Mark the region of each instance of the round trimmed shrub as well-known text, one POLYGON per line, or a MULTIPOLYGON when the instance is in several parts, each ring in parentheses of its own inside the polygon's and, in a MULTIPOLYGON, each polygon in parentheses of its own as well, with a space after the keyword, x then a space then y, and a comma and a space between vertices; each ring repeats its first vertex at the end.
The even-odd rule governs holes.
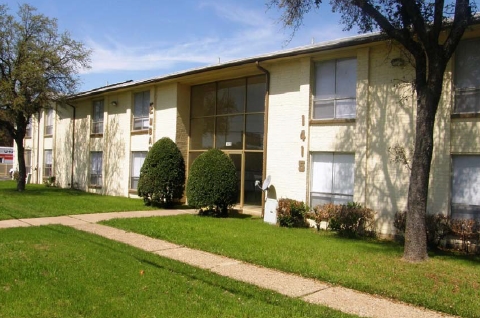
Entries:
POLYGON ((211 149, 200 155, 192 164, 189 174, 186 191, 188 204, 200 210, 200 214, 204 214, 216 216, 227 216, 229 208, 237 202, 238 194, 238 181, 236 173, 236 169, 231 159, 223 151, 216 149, 211 149))
POLYGON ((175 202, 182 198, 185 184, 185 165, 183 157, 176 144, 169 137, 164 137, 156 142, 149 151, 146 157, 140 172, 140 176, 138 186, 138 195, 144 198, 145 205, 151 205, 169 207, 175 202))

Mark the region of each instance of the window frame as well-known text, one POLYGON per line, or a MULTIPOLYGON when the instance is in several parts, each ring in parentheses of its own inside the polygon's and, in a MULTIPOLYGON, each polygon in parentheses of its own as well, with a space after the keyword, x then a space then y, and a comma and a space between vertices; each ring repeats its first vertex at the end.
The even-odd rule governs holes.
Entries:
POLYGON ((52 136, 53 134, 53 116, 54 116, 53 112, 53 108, 49 108, 45 110, 44 123, 44 135, 47 136, 52 136))
POLYGON ((103 134, 104 118, 104 101, 103 99, 101 100, 94 100, 92 103, 92 108, 91 127, 91 133, 94 134, 103 134), (101 111, 96 111, 96 107, 101 107, 101 111))
POLYGON ((53 153, 52 149, 44 149, 43 166, 43 178, 53 177, 53 153), (49 159, 50 157, 50 162, 48 163, 47 157, 48 152, 50 154, 49 159))
MULTIPOLYGON (((313 82, 314 90, 312 100, 312 106, 311 119, 317 121, 346 120, 356 120, 357 104, 357 88, 358 76, 357 72, 358 66, 358 60, 356 56, 352 57, 348 57, 314 62, 314 77, 313 82), (340 96, 338 81, 337 82, 339 63, 349 61, 354 62, 355 68, 351 73, 356 77, 352 81, 354 84, 354 96, 350 96, 346 97, 340 96), (320 75, 318 74, 320 65, 326 65, 329 63, 334 63, 333 76, 333 87, 334 91, 330 92, 331 98, 324 98, 320 96, 318 79, 320 75), (342 116, 338 116, 339 101, 353 100, 354 113, 352 115, 342 116), (318 106, 319 110, 321 106, 316 105, 322 102, 325 103, 331 102, 333 107, 332 112, 332 116, 324 117, 320 116, 316 116, 317 108, 318 106)), ((348 107, 353 107, 350 105, 345 105, 348 107)))
POLYGON ((32 155, 32 150, 30 149, 24 149, 24 156, 26 172, 24 172, 28 175, 30 173, 31 173, 32 155))
MULTIPOLYGON (((332 203, 336 204, 335 202, 352 202, 354 199, 355 173, 355 152, 327 152, 318 151, 310 153, 310 168, 309 197, 309 202, 312 207, 318 205, 313 203, 313 197, 329 197, 328 202, 320 203, 318 204, 332 203), (330 192, 318 191, 314 189, 315 165, 316 161, 315 160, 315 155, 322 156, 320 155, 332 157, 330 168, 332 176, 331 177, 330 192), (348 187, 351 193, 334 192, 336 178, 335 171, 336 171, 334 167, 335 163, 340 164, 340 162, 335 160, 335 156, 339 157, 340 156, 346 157, 347 155, 351 161, 347 163, 352 165, 352 169, 351 173, 352 183, 348 187), (348 200, 339 200, 342 198, 346 198, 348 200)), ((340 178, 337 180, 345 180, 340 178)), ((321 163, 318 161, 319 165, 321 163)))
POLYGON ((89 187, 100 188, 102 187, 103 183, 103 152, 101 151, 92 151, 90 152, 89 173, 89 177, 88 179, 89 183, 89 187), (94 162, 95 159, 100 159, 100 164, 94 162), (97 166, 97 169, 94 169, 94 166, 97 166), (99 158, 95 158, 98 156, 99 154, 99 158), (92 180, 96 180, 93 183, 92 180))
POLYGON ((133 191, 136 191, 138 187, 138 184, 139 179, 140 175, 140 171, 145 161, 145 159, 148 153, 148 151, 132 151, 131 154, 130 176, 130 180, 129 189, 133 191), (138 176, 135 175, 136 170, 134 165, 135 161, 135 155, 138 154, 143 154, 143 160, 141 165, 138 170, 138 176), (137 186, 133 186, 135 183, 137 186))
POLYGON ((137 92, 133 94, 133 98, 132 121, 132 131, 145 131, 149 129, 149 121, 150 107, 154 104, 150 100, 150 89, 145 91, 137 92), (141 116, 136 116, 137 104, 137 99, 140 95, 142 99, 142 108, 146 107, 146 114, 144 114, 145 109, 142 109, 141 116), (137 127, 137 123, 141 123, 138 125, 137 127), (144 100, 147 99, 147 101, 144 100))
POLYGON ((25 133, 25 138, 32 138, 32 117, 31 115, 27 122, 25 133))
MULTIPOLYGON (((457 174, 455 170, 456 159, 473 159, 477 161, 477 166, 476 164, 477 171, 480 171, 480 155, 458 154, 451 154, 451 178, 450 201, 450 214, 451 218, 460 219, 474 219, 480 222, 480 194, 479 196, 477 204, 468 204, 464 202, 454 202, 459 192, 460 191, 456 191, 455 184, 457 180, 457 174), (458 216, 454 216, 457 214, 467 214, 472 217, 458 216)), ((478 185, 474 188, 480 189, 480 173, 472 173, 472 171, 467 171, 459 175, 472 176, 478 176, 475 184, 478 185)), ((462 187, 462 189, 473 189, 472 185, 466 185, 468 186, 462 187)), ((463 191, 465 196, 466 195, 470 194, 463 191)), ((467 182, 471 182, 473 180, 467 180, 467 182)))
MULTIPOLYGON (((480 101, 480 77, 479 77, 475 86, 464 87, 460 87, 459 81, 462 76, 460 72, 460 61, 464 61, 468 59, 461 55, 461 51, 463 46, 468 45, 468 43, 476 42, 477 47, 480 47, 480 38, 474 38, 472 39, 467 39, 460 41, 460 42, 455 53, 454 62, 453 92, 453 96, 454 104, 452 108, 452 115, 460 116, 467 114, 472 114, 476 115, 480 114, 480 102, 476 105, 474 111, 464 110, 459 110, 458 106, 460 103, 460 98, 464 97, 471 94, 473 95, 477 95, 480 101)), ((478 69, 478 73, 480 73, 480 68, 479 63, 472 63, 478 69)), ((473 54, 467 54, 469 56, 476 56, 480 60, 477 55, 473 54)), ((476 72, 469 72, 470 75, 476 72)), ((475 51, 475 48, 471 49, 475 51)), ((470 67, 466 67, 470 70, 470 67)))

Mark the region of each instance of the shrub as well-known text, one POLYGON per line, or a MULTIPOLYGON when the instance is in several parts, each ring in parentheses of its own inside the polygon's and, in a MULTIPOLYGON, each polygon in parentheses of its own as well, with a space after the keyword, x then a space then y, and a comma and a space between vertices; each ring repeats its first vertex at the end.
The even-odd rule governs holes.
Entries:
POLYGON ((318 231, 320 228, 320 223, 324 221, 328 223, 333 216, 337 214, 336 210, 340 207, 339 205, 335 205, 331 203, 327 203, 329 204, 318 205, 314 207, 313 211, 309 212, 306 217, 313 219, 315 221, 318 231))
POLYGON ((277 214, 277 223, 282 227, 307 227, 306 218, 308 210, 308 206, 304 202, 298 201, 291 199, 283 198, 278 201, 277 214))
POLYGON ((49 176, 51 177, 44 178, 43 182, 46 187, 54 187, 56 183, 56 177, 54 176, 49 176))
POLYGON ((138 186, 138 195, 142 197, 146 205, 153 205, 169 207, 175 202, 182 198, 185 184, 185 165, 184 160, 180 151, 174 142, 169 137, 164 137, 156 142, 149 151, 146 157, 140 172, 140 176, 138 186))
POLYGON ((375 230, 374 217, 375 213, 371 209, 364 207, 357 203, 353 202, 350 202, 345 205, 341 205, 334 210, 334 214, 330 216, 329 224, 329 228, 334 231, 337 231, 339 235, 348 237, 365 236, 375 236, 375 230))
MULTIPOLYGON (((426 214, 426 231, 427 243, 430 248, 435 248, 439 246, 441 240, 451 233, 451 221, 448 217, 441 214, 426 214)), ((401 240, 404 240, 405 233, 406 227, 406 219, 407 211, 400 211, 395 213, 394 220, 394 225, 401 240)))
POLYGON ((231 159, 223 151, 216 149, 211 149, 200 155, 193 163, 190 169, 188 179, 186 192, 188 200, 188 204, 200 210, 200 214, 218 216, 227 216, 229 208, 237 202, 238 194, 238 179, 236 173, 236 169, 231 159))
MULTIPOLYGON (((467 253, 474 252, 479 252, 474 250, 470 250, 470 243, 476 241, 477 245, 480 240, 480 223, 472 219, 453 219, 442 214, 426 214, 426 229, 427 243, 430 248, 438 248, 440 245, 442 240, 448 237, 461 240, 461 245, 460 249, 467 253)), ((406 229, 406 211, 398 212, 395 215, 394 225, 400 235, 403 237, 406 229)))

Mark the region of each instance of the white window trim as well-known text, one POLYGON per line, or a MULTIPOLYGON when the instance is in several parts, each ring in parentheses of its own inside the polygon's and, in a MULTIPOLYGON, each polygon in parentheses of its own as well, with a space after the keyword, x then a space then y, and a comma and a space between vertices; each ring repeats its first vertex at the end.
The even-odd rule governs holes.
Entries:
POLYGON ((358 79, 356 71, 355 74, 355 96, 341 98, 337 98, 337 86, 336 73, 337 65, 338 61, 350 60, 354 60, 357 66, 357 57, 345 57, 347 58, 342 58, 331 60, 319 61, 315 63, 314 72, 314 88, 317 84, 317 66, 323 63, 334 61, 335 63, 335 77, 334 81, 335 93, 333 98, 318 98, 318 92, 314 92, 313 100, 312 105, 312 119, 321 121, 324 120, 337 120, 354 119, 356 118, 357 100, 357 85, 358 79), (353 116, 337 117, 336 115, 337 111, 337 101, 342 101, 345 100, 355 100, 355 113, 353 116), (333 101, 333 116, 324 118, 317 118, 314 116, 315 112, 315 108, 316 102, 322 102, 324 101, 333 101))
POLYGON ((334 197, 342 197, 348 199, 340 201, 352 202, 354 197, 355 171, 355 153, 331 152, 312 152, 310 155, 310 176, 309 201, 312 206, 312 199, 315 195, 320 196, 330 197, 330 202, 334 204, 334 197), (335 180, 336 182, 334 165, 335 163, 335 156, 345 156, 352 157, 348 159, 353 159, 353 171, 351 172, 352 176, 352 182, 350 191, 348 193, 329 191, 331 192, 322 191, 318 191, 318 189, 314 189, 314 175, 315 171, 314 165, 316 161, 314 160, 316 155, 332 156, 331 164, 331 183, 330 188, 332 191, 335 187, 335 180))
POLYGON ((131 154, 131 159, 130 176, 130 180, 129 189, 132 190, 137 190, 137 187, 135 187, 132 185, 136 182, 138 186, 138 182, 140 175, 140 170, 142 165, 143 167, 143 164, 147 155, 148 151, 132 151, 131 154), (136 170, 134 165, 135 161, 135 159, 134 155, 136 154, 144 154, 142 164, 138 169, 138 176, 135 176, 135 170, 136 170))
POLYGON ((150 100, 151 96, 150 98, 151 92, 148 90, 140 92, 137 92, 133 94, 133 99, 132 118, 133 116, 132 123, 132 131, 139 131, 148 130, 149 126, 149 118, 150 108, 152 104, 150 100), (136 105, 135 100, 136 96, 140 94, 146 94, 144 93, 148 93, 149 97, 148 103, 147 114, 143 114, 143 112, 141 116, 135 116, 136 105), (138 127, 137 129, 137 125, 138 123, 138 127))

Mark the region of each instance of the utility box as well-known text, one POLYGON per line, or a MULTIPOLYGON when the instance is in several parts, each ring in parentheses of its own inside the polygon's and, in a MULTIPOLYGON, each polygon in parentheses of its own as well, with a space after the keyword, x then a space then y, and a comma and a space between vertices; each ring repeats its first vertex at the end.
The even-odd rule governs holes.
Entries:
POLYGON ((277 213, 278 201, 275 199, 267 198, 265 204, 264 218, 264 222, 266 222, 272 224, 276 224, 277 222, 277 213))

